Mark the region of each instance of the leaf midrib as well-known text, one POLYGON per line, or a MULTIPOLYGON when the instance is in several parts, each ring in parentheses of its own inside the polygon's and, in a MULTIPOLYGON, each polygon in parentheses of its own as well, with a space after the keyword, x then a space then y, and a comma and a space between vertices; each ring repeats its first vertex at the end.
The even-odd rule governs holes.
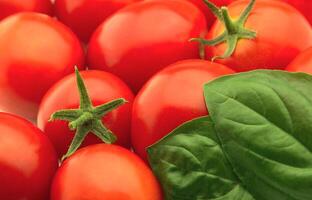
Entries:
MULTIPOLYGON (((221 93, 214 90, 212 91, 214 92, 228 98, 229 99, 234 101, 235 102, 236 102, 257 114, 260 117, 266 121, 270 124, 274 126, 280 130, 282 132, 287 135, 291 137, 301 145, 309 152, 312 154, 312 153, 309 148, 305 145, 297 138, 294 135, 290 134, 280 127, 274 123, 269 120, 264 116, 260 113, 256 111, 250 107, 234 98, 227 95, 221 93)), ((217 135, 219 134, 218 131, 216 131, 217 135)), ((286 110, 288 110, 287 107, 286 110)), ((274 89, 273 91, 275 92, 274 89)), ((213 120, 213 117, 212 118, 213 120)))

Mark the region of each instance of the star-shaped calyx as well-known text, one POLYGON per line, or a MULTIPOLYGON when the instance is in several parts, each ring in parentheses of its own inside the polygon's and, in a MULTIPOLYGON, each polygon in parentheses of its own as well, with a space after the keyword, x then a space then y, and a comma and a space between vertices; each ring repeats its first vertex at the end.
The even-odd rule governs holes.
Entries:
POLYGON ((83 80, 77 68, 75 68, 76 79, 80 98, 80 105, 78 109, 69 109, 61 110, 56 112, 51 115, 50 121, 61 120, 68 121, 70 130, 77 130, 67 152, 62 158, 63 160, 72 155, 81 145, 88 133, 92 133, 102 140, 105 143, 110 144, 114 143, 118 138, 108 129, 105 126, 102 122, 102 118, 108 113, 122 105, 128 102, 122 98, 117 99, 101 105, 94 107, 89 96, 83 80))
POLYGON ((204 46, 208 45, 209 46, 215 46, 221 43, 227 43, 227 48, 223 55, 218 55, 213 57, 212 60, 213 61, 216 59, 224 59, 230 57, 234 52, 236 48, 238 40, 243 39, 252 39, 256 38, 256 32, 252 30, 245 28, 245 24, 255 4, 255 0, 251 0, 250 2, 244 10, 237 20, 233 20, 229 15, 227 7, 222 7, 220 8, 215 5, 207 0, 203 0, 213 14, 224 24, 225 28, 224 32, 215 38, 211 40, 207 40, 202 38, 193 38, 189 41, 196 41, 200 43, 200 55, 204 60, 205 54, 204 46))

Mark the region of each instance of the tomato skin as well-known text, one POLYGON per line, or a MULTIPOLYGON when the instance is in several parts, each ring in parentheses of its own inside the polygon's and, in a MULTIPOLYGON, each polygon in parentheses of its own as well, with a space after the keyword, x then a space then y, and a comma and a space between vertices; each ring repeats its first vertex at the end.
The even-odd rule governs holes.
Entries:
POLYGON ((303 72, 307 73, 312 74, 312 47, 309 48, 301 53, 288 65, 286 69, 287 71, 296 72, 303 72))
POLYGON ((101 24, 104 20, 123 7, 132 3, 140 0, 79 0, 81 1, 73 0, 55 0, 55 13, 58 19, 70 27, 79 37, 83 41, 87 43, 92 33, 96 30, 97 26, 101 24))
MULTIPOLYGON (((117 77, 109 73, 101 71, 92 70, 88 71, 82 71, 81 74, 83 78, 90 97, 94 106, 106 103, 117 98, 124 98, 129 102, 124 105, 109 113, 102 120, 104 124, 108 128, 117 136, 117 144, 129 148, 130 146, 130 138, 131 112, 133 97, 131 90, 117 77)), ((58 82, 49 90, 43 99, 40 106, 37 120, 38 126, 49 137, 58 153, 59 157, 65 154, 73 138, 75 131, 70 131, 68 127, 68 122, 60 121, 48 122, 51 115, 55 112, 62 109, 75 109, 79 107, 79 95, 77 90, 75 74, 71 74, 58 82)), ((82 146, 98 143, 102 143, 102 141, 92 134, 89 134, 84 141, 82 146)))
MULTIPOLYGON (((257 38, 253 40, 242 39, 238 41, 238 44, 232 56, 226 59, 217 59, 216 62, 226 65, 239 72, 265 68, 270 69, 283 69, 302 51, 312 45, 312 30, 308 22, 297 10, 285 3, 277 1, 266 0, 256 1, 255 6, 247 20, 245 27, 251 30, 255 30, 257 33, 257 38)), ((236 1, 228 6, 230 15, 234 18, 238 17, 242 11, 250 1, 243 0, 241 1, 236 1)), ((227 44, 223 43, 214 47, 210 47, 206 46, 206 55, 208 59, 216 55, 222 55, 225 51, 227 44)), ((223 25, 218 21, 213 26, 206 38, 211 39, 219 35, 223 30, 223 25)))
POLYGON ((51 1, 49 0, 0 0, 0 11, 1 9, 0 16, 0 20, 4 19, 6 17, 11 15, 15 13, 26 11, 30 11, 44 13, 50 15, 52 15, 53 11, 53 7, 51 1))
POLYGON ((168 65, 182 59, 193 58, 199 58, 198 44, 194 42, 188 42, 191 37, 197 37, 206 31, 206 23, 205 18, 198 8, 189 2, 177 0, 151 0, 149 1, 137 2, 117 12, 109 19, 101 25, 93 35, 90 41, 88 55, 88 64, 94 68, 108 71, 113 73, 120 77, 136 92, 140 89, 143 84, 155 73, 168 65))
POLYGON ((310 0, 279 0, 282 1, 287 2, 289 4, 293 6, 297 9, 307 18, 311 25, 312 25, 312 12, 311 14, 312 6, 312 1, 310 0))
POLYGON ((69 29, 51 17, 42 14, 34 13, 19 13, 7 18, 0 23, 0 92, 1 97, 0 100, 0 110, 21 115, 30 119, 34 119, 36 117, 39 104, 46 91, 57 81, 66 75, 74 71, 74 66, 77 65, 82 68, 84 57, 82 48, 79 41, 69 29))
MULTIPOLYGON (((211 27, 214 22, 216 19, 216 18, 213 14, 208 8, 206 4, 205 5, 204 0, 187 0, 189 1, 196 5, 201 11, 205 14, 208 27, 211 27)), ((210 0, 210 2, 214 3, 217 7, 225 6, 229 5, 233 0, 210 0)))
POLYGON ((132 121, 132 133, 131 137, 133 146, 136 153, 145 160, 147 160, 146 149, 149 146, 153 144, 166 135, 178 126, 187 121, 208 114, 207 109, 205 105, 203 93, 203 85, 209 81, 220 76, 233 73, 235 72, 225 66, 207 61, 201 60, 186 60, 171 65, 154 76, 148 81, 138 94, 133 104, 132 121))
POLYGON ((52 145, 43 133, 29 122, 19 117, 4 113, 0 113, 0 181, 0 199, 7 200, 41 200, 49 198, 51 181, 58 166, 57 157, 52 145))
POLYGON ((86 147, 79 150, 65 161, 59 169, 54 179, 51 194, 51 200, 86 200, 84 199, 101 200, 162 200, 161 191, 157 182, 157 181, 152 172, 138 156, 126 149, 115 145, 101 144, 86 147))

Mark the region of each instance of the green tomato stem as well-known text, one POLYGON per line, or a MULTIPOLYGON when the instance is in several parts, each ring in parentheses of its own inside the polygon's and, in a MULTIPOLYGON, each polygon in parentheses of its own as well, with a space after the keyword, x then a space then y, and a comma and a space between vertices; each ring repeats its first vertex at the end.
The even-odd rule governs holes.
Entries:
POLYGON ((222 7, 220 8, 215 5, 207 0, 204 1, 213 14, 224 24, 225 28, 224 32, 215 38, 211 40, 207 40, 202 38, 193 38, 189 41, 195 41, 200 43, 200 54, 201 58, 205 57, 204 52, 204 46, 215 46, 225 42, 227 44, 227 48, 223 55, 217 55, 212 58, 212 61, 219 59, 225 59, 230 57, 235 51, 237 44, 240 39, 255 39, 257 35, 255 31, 245 28, 245 24, 255 4, 255 0, 250 0, 250 2, 244 10, 237 21, 234 21, 230 16, 227 7, 222 7))
POLYGON ((62 161, 73 154, 81 145, 88 134, 92 133, 98 137, 104 142, 108 144, 114 143, 118 138, 108 129, 105 126, 102 122, 102 118, 108 113, 116 109, 127 102, 126 100, 122 98, 116 99, 107 103, 94 107, 90 98, 87 90, 83 80, 77 68, 75 68, 77 87, 79 92, 80 100, 80 105, 78 109, 71 109, 59 110, 52 114, 49 121, 60 120, 69 121, 69 130, 77 130, 67 152, 62 158, 62 161))

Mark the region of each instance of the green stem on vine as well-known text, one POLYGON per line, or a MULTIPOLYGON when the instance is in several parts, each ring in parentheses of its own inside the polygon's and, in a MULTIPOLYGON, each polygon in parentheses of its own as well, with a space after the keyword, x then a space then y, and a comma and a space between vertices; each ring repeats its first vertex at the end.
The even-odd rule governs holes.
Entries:
POLYGON ((217 55, 212 58, 212 61, 219 59, 224 59, 230 57, 234 52, 236 48, 237 44, 240 39, 255 39, 257 35, 255 31, 245 28, 245 24, 255 4, 255 0, 251 0, 238 19, 238 20, 234 21, 230 16, 227 7, 223 7, 219 8, 214 4, 207 0, 204 0, 205 3, 211 11, 217 18, 219 20, 224 24, 225 28, 224 32, 215 38, 211 40, 207 40, 202 38, 193 38, 189 41, 195 41, 200 43, 200 55, 203 60, 205 56, 204 53, 204 46, 208 45, 209 46, 215 46, 224 42, 227 44, 227 48, 223 55, 217 55))
POLYGON ((76 130, 75 136, 72 141, 66 154, 62 157, 62 161, 73 154, 81 145, 85 138, 89 133, 92 133, 98 137, 104 142, 108 144, 114 143, 117 139, 115 135, 108 129, 103 125, 102 120, 103 116, 127 102, 126 100, 122 98, 116 99, 107 103, 94 107, 88 94, 86 87, 77 67, 75 69, 77 85, 79 93, 80 99, 80 105, 78 109, 70 109, 60 110, 52 114, 49 121, 60 120, 69 121, 69 130, 76 130))

